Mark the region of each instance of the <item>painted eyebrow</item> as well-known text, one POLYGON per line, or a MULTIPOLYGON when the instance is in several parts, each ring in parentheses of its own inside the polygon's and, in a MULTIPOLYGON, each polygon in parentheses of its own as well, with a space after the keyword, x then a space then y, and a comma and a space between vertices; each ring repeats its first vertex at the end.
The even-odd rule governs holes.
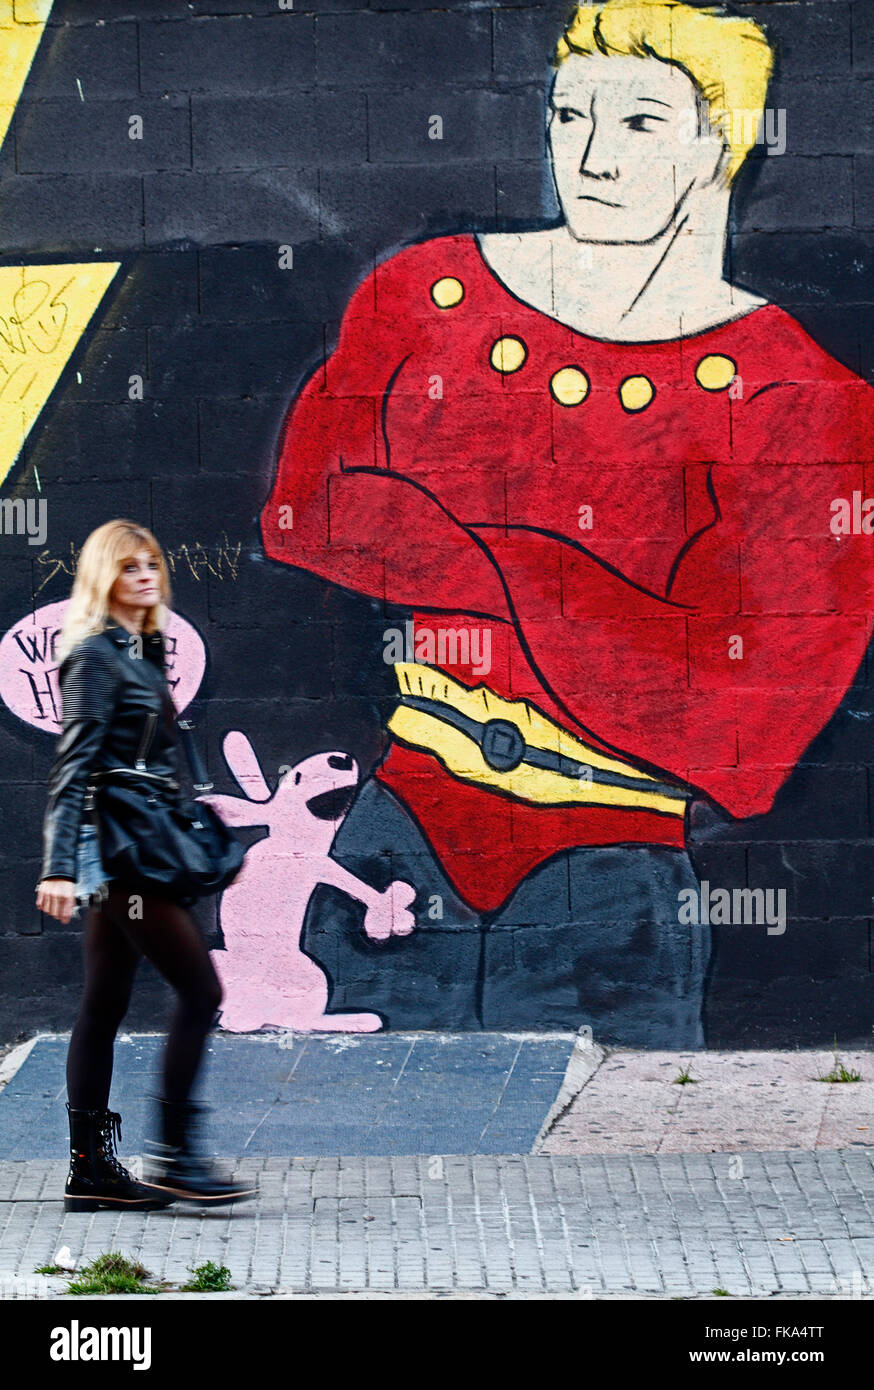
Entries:
MULTIPOLYGON (((570 105, 560 96, 553 95, 550 99, 550 106, 554 109, 570 110, 581 115, 588 115, 589 113, 570 105)), ((639 103, 644 102, 653 103, 668 109, 673 109, 670 103, 667 103, 656 98, 644 96, 637 96, 632 99, 639 103)))
POLYGON ((550 105, 553 110, 571 110, 580 115, 587 115, 591 112, 585 112, 578 108, 568 104, 566 100, 560 97, 550 97, 550 105))

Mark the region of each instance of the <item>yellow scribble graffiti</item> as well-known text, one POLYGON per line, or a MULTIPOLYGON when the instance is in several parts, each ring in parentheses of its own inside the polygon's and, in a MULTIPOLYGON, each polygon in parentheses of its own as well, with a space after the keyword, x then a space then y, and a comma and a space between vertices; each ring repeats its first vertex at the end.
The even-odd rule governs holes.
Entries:
POLYGON ((118 261, 99 263, 0 268, 0 483, 6 477, 70 356, 120 265, 118 261))

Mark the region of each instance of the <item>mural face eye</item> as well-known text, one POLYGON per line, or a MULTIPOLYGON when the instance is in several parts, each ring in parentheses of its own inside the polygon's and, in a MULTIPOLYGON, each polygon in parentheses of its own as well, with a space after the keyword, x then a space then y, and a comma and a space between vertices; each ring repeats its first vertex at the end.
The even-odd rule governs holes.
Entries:
POLYGON ((665 125, 665 120, 650 113, 640 112, 624 119, 624 124, 634 132, 649 133, 656 131, 659 125, 665 125))
POLYGON ((300 783, 301 779, 301 775, 300 771, 295 772, 294 784, 296 785, 300 783))

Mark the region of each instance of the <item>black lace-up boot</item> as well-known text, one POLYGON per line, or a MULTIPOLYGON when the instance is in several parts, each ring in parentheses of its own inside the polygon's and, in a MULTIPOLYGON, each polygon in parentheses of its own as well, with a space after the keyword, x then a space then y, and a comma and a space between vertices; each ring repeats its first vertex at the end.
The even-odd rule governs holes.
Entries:
POLYGON ((121 1115, 106 1109, 90 1110, 74 1109, 67 1104, 69 1118, 71 1155, 70 1170, 66 1181, 64 1201, 65 1211, 82 1212, 103 1208, 123 1210, 147 1210, 161 1208, 172 1202, 173 1198, 145 1186, 133 1177, 116 1156, 116 1143, 121 1137, 121 1115))
POLYGON ((166 1194, 171 1201, 221 1204, 250 1199, 257 1195, 256 1183, 235 1183, 217 1170, 211 1160, 197 1152, 196 1133, 200 1120, 208 1109, 189 1101, 177 1102, 156 1098, 160 1114, 161 1142, 146 1142, 153 1169, 144 1178, 147 1184, 166 1194))

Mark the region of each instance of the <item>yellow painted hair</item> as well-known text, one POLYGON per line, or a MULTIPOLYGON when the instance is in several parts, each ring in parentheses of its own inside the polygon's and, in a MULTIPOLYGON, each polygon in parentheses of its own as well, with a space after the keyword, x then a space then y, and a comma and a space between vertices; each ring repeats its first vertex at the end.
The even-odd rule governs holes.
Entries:
POLYGON ((722 131, 731 156, 725 177, 731 183, 755 141, 773 66, 773 52, 764 31, 756 22, 714 7, 697 8, 676 0, 608 0, 602 4, 578 4, 551 58, 557 68, 572 54, 654 57, 681 67, 708 103, 710 123, 722 131))

